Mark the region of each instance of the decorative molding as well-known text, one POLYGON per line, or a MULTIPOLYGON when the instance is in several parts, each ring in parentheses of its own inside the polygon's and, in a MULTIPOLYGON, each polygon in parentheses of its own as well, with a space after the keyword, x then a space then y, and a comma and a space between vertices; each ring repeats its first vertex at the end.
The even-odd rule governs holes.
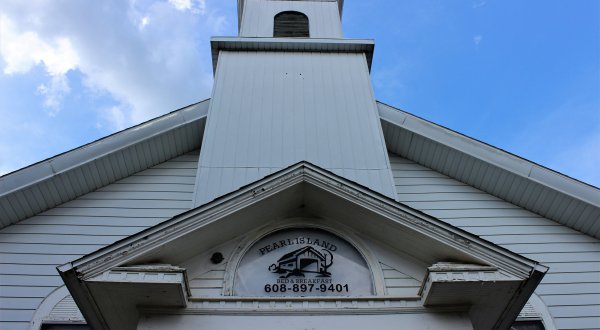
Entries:
POLYGON ((191 293, 186 269, 177 266, 158 264, 160 265, 139 265, 124 267, 116 267, 92 278, 85 280, 88 282, 122 283, 162 283, 160 284, 172 283, 181 284, 187 297, 191 296, 191 293))
POLYGON ((438 313, 461 312, 467 312, 470 306, 463 305, 428 308, 423 307, 417 299, 384 300, 365 298, 355 299, 333 299, 329 300, 319 299, 310 300, 293 299, 249 300, 225 299, 203 300, 192 300, 186 309, 175 310, 156 308, 141 308, 140 312, 144 314, 211 315, 243 315, 247 314, 256 315, 372 315, 399 314, 438 313))
POLYGON ((461 250, 466 251, 481 259, 488 259, 495 265, 510 271, 523 277, 528 277, 532 268, 536 268, 543 272, 547 271, 546 267, 540 265, 536 262, 516 254, 508 252, 465 231, 452 226, 430 216, 410 208, 400 203, 382 198, 375 193, 363 188, 357 188, 356 183, 352 185, 343 178, 332 179, 333 175, 328 173, 324 175, 324 171, 311 165, 306 172, 311 174, 305 180, 340 196, 339 192, 343 192, 346 197, 350 197, 353 202, 378 213, 396 222, 401 223, 409 228, 461 250), (520 260, 519 264, 514 263, 516 257, 520 260))
MULTIPOLYGON (((262 200, 301 182, 306 182, 354 203, 393 221, 457 249, 465 251, 482 260, 488 260, 491 264, 527 279, 533 268, 543 272, 545 268, 535 262, 500 248, 473 235, 396 202, 306 162, 301 162, 232 193, 222 197, 204 206, 187 212, 170 220, 144 231, 101 251, 102 255, 93 254, 80 259, 71 266, 76 268, 81 278, 90 278, 107 269, 123 264, 148 250, 178 238, 188 232, 193 231, 246 207, 262 200)), ((61 269, 69 268, 68 264, 61 267, 61 269)))
POLYGON ((368 69, 371 69, 375 44, 373 40, 369 39, 343 39, 321 38, 276 38, 254 37, 212 37, 211 42, 213 73, 216 73, 220 51, 260 51, 264 52, 268 51, 281 52, 312 52, 335 53, 364 53, 366 58, 368 69))
POLYGON ((556 330, 558 329, 550 312, 547 306, 538 295, 534 293, 529 299, 528 303, 534 308, 535 312, 539 313, 540 316, 546 330, 556 330))
POLYGON ((29 330, 39 330, 44 321, 48 319, 49 316, 52 312, 55 306, 61 302, 64 299, 69 296, 69 292, 66 286, 62 286, 57 288, 44 299, 36 309, 29 326, 29 330))

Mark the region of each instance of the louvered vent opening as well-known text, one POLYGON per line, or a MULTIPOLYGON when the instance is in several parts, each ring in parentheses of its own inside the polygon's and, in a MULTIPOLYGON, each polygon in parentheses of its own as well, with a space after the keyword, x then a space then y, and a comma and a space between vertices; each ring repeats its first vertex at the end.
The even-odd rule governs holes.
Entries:
POLYGON ((309 21, 307 16, 299 12, 288 11, 280 13, 275 16, 274 29, 274 37, 290 37, 309 38, 309 21))
POLYGON ((517 321, 511 326, 510 330, 543 330, 545 329, 543 324, 542 321, 517 321))

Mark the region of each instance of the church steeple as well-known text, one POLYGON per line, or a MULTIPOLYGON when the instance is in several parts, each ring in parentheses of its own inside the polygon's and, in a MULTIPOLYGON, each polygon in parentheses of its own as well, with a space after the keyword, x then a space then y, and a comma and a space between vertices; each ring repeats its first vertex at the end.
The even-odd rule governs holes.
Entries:
MULTIPOLYGON (((244 37, 276 37, 277 18, 286 18, 286 14, 296 13, 296 16, 292 15, 287 16, 288 20, 284 22, 287 27, 292 28, 304 28, 304 17, 307 21, 309 31, 308 35, 312 38, 342 38, 341 14, 343 6, 343 0, 279 0, 275 1, 269 0, 238 0, 239 20, 239 36, 244 37)), ((294 37, 308 37, 303 34, 294 37)))

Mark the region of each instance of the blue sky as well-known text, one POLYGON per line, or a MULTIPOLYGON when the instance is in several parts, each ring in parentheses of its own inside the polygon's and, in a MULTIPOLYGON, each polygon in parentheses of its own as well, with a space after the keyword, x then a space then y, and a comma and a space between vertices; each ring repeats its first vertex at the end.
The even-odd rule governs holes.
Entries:
MULTIPOLYGON (((372 76, 376 97, 381 101, 591 184, 600 186, 600 15, 600 0, 346 0, 343 19, 346 38, 375 38, 376 48, 372 76)), ((9 172, 97 139, 135 124, 209 97, 212 83, 209 36, 236 36, 236 0, 1 0, 0 8, 0 174, 9 172)))

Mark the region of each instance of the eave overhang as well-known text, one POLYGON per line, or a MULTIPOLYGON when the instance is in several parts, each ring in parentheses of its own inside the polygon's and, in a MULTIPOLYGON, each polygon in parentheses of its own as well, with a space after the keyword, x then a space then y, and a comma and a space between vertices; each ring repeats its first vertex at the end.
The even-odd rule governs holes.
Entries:
POLYGON ((393 153, 444 174, 530 211, 596 238, 600 238, 600 189, 576 180, 527 160, 433 123, 391 106, 378 102, 379 113, 388 150, 393 153))
POLYGON ((368 68, 371 69, 375 44, 373 40, 369 39, 347 39, 293 38, 273 38, 251 37, 212 37, 211 42, 213 69, 213 73, 216 73, 220 51, 259 51, 290 52, 313 52, 336 53, 364 53, 366 57, 368 68))
MULTIPOLYGON (((116 316, 104 310, 100 301, 104 300, 89 285, 109 272, 118 271, 122 266, 146 265, 152 262, 175 265, 191 257, 193 253, 213 244, 218 244, 216 232, 222 236, 233 235, 246 232, 260 225, 263 218, 281 218, 286 212, 300 208, 326 218, 349 219, 353 217, 363 220, 358 230, 380 240, 387 245, 402 242, 415 255, 433 265, 444 260, 459 260, 461 264, 474 264, 483 267, 493 267, 495 277, 488 281, 484 278, 461 283, 476 294, 476 288, 484 283, 492 289, 504 291, 504 296, 491 306, 474 297, 467 303, 474 323, 483 328, 502 329, 513 321, 547 271, 546 267, 394 201, 386 197, 306 162, 302 162, 267 177, 207 204, 182 214, 158 225, 58 268, 60 274, 89 323, 99 328, 110 328, 106 324, 114 324, 116 316), (364 222, 365 217, 369 217, 369 222, 364 222)), ((436 289, 456 285, 455 281, 441 281, 432 277, 429 288, 435 284, 436 289)), ((440 299, 433 291, 424 288, 426 302, 434 306, 440 299)), ((136 307, 121 307, 132 311, 136 307)))
MULTIPOLYGON (((168 265, 141 265, 132 267, 117 267, 81 282, 77 290, 71 292, 88 323, 94 329, 136 329, 138 319, 138 308, 149 308, 157 306, 164 308, 186 308, 189 296, 189 288, 185 269, 168 265)), ((70 274, 65 274, 62 279, 67 283, 78 280, 70 274)))
POLYGON ((0 228, 10 225, 112 183, 118 180, 185 153, 200 148, 202 140, 204 125, 208 110, 210 100, 205 100, 111 135, 96 141, 0 177, 0 228))

